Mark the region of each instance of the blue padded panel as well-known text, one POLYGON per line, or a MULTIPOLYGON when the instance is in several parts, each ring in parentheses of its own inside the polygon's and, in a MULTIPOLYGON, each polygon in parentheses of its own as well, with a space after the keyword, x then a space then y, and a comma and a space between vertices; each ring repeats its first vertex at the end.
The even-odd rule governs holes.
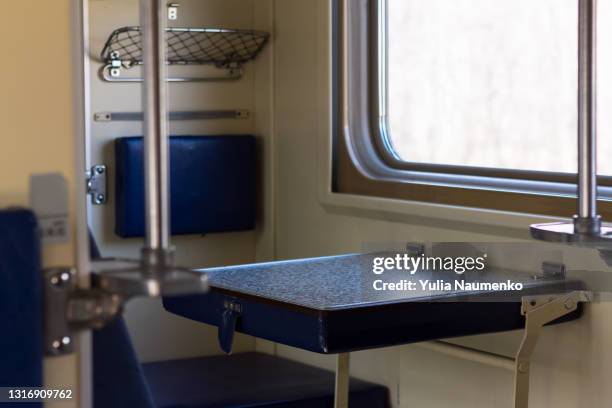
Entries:
MULTIPOLYGON (((229 356, 215 356, 144 364, 143 367, 154 397, 156 407, 161 408, 308 408, 333 408, 334 382, 334 373, 277 357, 256 353, 246 353, 229 356)), ((350 408, 389 408, 388 390, 383 386, 352 379, 350 386, 350 408)))
MULTIPOLYGON (((179 136, 170 138, 171 230, 173 235, 239 231, 253 229, 255 221, 256 183, 256 153, 255 138, 251 136, 179 136)), ((116 233, 123 238, 144 236, 144 210, 143 140, 139 137, 117 138, 115 142, 116 174, 116 233)))
MULTIPOLYGON (((27 210, 0 211, 0 379, 0 386, 23 386, 42 387, 42 369, 43 321, 41 259, 39 233, 35 216, 27 210)), ((2 407, 42 406, 34 404, 6 404, 2 407)))

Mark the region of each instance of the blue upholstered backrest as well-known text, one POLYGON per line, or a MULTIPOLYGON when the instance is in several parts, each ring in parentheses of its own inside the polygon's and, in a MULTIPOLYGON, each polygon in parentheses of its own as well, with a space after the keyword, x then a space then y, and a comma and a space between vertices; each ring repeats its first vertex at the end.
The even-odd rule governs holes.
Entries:
POLYGON ((0 382, 0 386, 10 386, 31 387, 42 386, 42 376, 43 322, 41 258, 39 233, 35 216, 27 210, 0 210, 0 382))
MULTIPOLYGON (((256 153, 255 138, 251 136, 178 136, 170 138, 171 229, 173 235, 237 231, 254 229, 255 220, 256 182, 256 153)), ((122 237, 144 236, 144 207, 143 139, 139 137, 117 138, 115 142, 116 174, 116 233, 122 237)))

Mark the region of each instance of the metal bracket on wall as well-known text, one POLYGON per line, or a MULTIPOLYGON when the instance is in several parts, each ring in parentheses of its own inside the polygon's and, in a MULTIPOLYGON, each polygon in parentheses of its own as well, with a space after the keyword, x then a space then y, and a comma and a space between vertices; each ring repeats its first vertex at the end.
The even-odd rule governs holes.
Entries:
POLYGON ((173 21, 178 19, 178 10, 181 4, 172 2, 168 4, 168 19, 173 21))
POLYGON ((523 339, 515 359, 514 402, 514 408, 529 408, 529 388, 531 359, 541 331, 544 326, 573 312, 577 311, 580 302, 590 302, 592 298, 592 293, 584 291, 574 291, 566 294, 533 296, 523 298, 521 312, 525 317, 525 329, 523 339))
MULTIPOLYGON (((236 109, 234 110, 214 110, 192 111, 175 111, 169 112, 169 120, 174 121, 201 120, 234 119, 248 119, 250 116, 250 111, 245 109, 236 109)), ((98 112, 94 114, 94 122, 116 122, 143 121, 143 112, 98 112)))
POLYGON ((122 310, 123 300, 119 295, 110 293, 101 289, 78 289, 76 285, 75 270, 69 267, 64 267, 45 270, 43 283, 44 297, 44 350, 46 355, 55 356, 67 354, 73 352, 74 336, 75 331, 102 327, 120 314, 122 310))
POLYGON ((87 180, 86 178, 87 186, 87 194, 91 196, 92 205, 102 205, 106 204, 108 200, 107 187, 107 167, 104 165, 96 165, 86 172, 87 180))
POLYGON ((91 262, 92 284, 91 288, 81 288, 77 286, 75 269, 71 267, 54 268, 43 271, 44 323, 44 350, 47 355, 52 356, 64 355, 73 352, 74 335, 79 331, 103 328, 122 313, 124 304, 136 297, 156 298, 154 297, 204 293, 208 290, 207 274, 175 266, 168 267, 167 276, 163 276, 155 269, 147 266, 142 260, 103 258, 91 262))

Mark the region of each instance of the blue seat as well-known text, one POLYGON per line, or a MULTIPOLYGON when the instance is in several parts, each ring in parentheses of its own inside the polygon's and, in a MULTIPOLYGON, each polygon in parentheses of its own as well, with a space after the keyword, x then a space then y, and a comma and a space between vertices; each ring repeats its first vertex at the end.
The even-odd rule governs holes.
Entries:
MULTIPOLYGON (((333 408, 334 386, 334 373, 281 358, 258 353, 247 353, 228 356, 215 356, 140 364, 138 363, 122 318, 94 334, 94 407, 99 408, 255 408, 333 408)), ((350 408, 389 408, 388 390, 383 386, 352 379, 350 385, 350 408)))
MULTIPOLYGON (((198 234, 252 230, 255 224, 256 182, 256 145, 254 136, 174 136, 170 138, 170 183, 171 231, 173 235, 198 234)), ((145 231, 144 218, 145 201, 144 189, 143 140, 140 136, 115 139, 115 156, 116 234, 123 238, 143 236, 145 231)))
MULTIPOLYGON (((19 209, 0 211, 0 319, 2 327, 0 338, 0 387, 42 387, 43 336, 41 256, 39 232, 35 216, 30 211, 19 209)), ((1 404, 5 407, 42 406, 38 403, 13 404, 1 404)))
MULTIPOLYGON (((144 364, 143 369, 152 393, 156 407, 165 408, 290 408, 333 408, 334 388, 334 373, 274 356, 257 353, 245 353, 229 356, 215 356, 144 364)), ((389 408, 388 390, 383 386, 352 379, 350 385, 350 408, 389 408)))

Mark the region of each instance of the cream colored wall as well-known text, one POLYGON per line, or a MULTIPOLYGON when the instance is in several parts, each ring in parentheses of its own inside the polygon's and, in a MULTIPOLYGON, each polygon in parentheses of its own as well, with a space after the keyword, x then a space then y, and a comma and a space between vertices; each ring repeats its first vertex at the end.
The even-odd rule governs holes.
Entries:
MULTIPOLYGON (((267 63, 270 53, 268 48, 255 64, 246 64, 244 79, 233 82, 170 84, 170 104, 172 110, 249 109, 252 116, 246 120, 186 121, 170 123, 172 135, 223 134, 253 134, 257 136, 262 166, 260 178, 269 175, 268 140, 263 136, 270 122, 265 115, 269 92, 254 92, 269 86, 267 63)), ((127 305, 126 319, 139 356, 143 361, 161 360, 219 353, 215 329, 166 313, 158 300, 136 300, 127 305)), ((111 111, 140 111, 140 84, 110 84, 101 81, 98 76, 99 63, 97 59, 108 36, 114 29, 124 26, 138 25, 138 0, 90 0, 92 103, 92 112, 111 111)), ((180 265, 200 268, 219 265, 249 263, 255 260, 256 240, 263 242, 269 239, 271 228, 262 228, 271 222, 269 211, 270 191, 261 196, 266 202, 258 216, 258 227, 256 231, 202 236, 180 236, 172 239, 177 251, 177 260, 180 265)), ((114 234, 113 157, 112 141, 117 137, 139 135, 142 131, 139 123, 94 123, 92 125, 91 152, 92 163, 106 163, 110 169, 110 201, 105 207, 91 207, 91 222, 94 234, 104 256, 118 256, 137 257, 142 243, 139 239, 121 239, 114 234)), ((256 15, 253 0, 180 0, 179 20, 169 23, 174 26, 240 28, 269 28, 265 14, 256 15)), ((238 335, 235 347, 236 352, 250 350, 254 347, 254 340, 238 335)), ((201 67, 171 68, 170 73, 201 75, 201 67)), ((266 248, 258 248, 258 253, 265 257, 266 248)))
MULTIPOLYGON (((61 173, 68 183, 70 198, 70 241, 64 244, 48 245, 43 248, 43 262, 45 267, 65 265, 77 265, 77 186, 82 180, 76 172, 75 152, 77 148, 76 116, 73 78, 78 77, 78 67, 73 66, 73 12, 76 8, 77 2, 70 0, 43 2, 36 0, 23 0, 3 3, 3 23, 0 29, 0 46, 5 56, 0 75, 0 120, 2 124, 2 135, 0 139, 0 208, 11 206, 28 206, 28 187, 30 175, 36 173, 61 173)), ((73 403, 53 404, 48 406, 87 406, 85 401, 79 393, 79 367, 88 367, 79 365, 79 353, 60 358, 45 359, 45 385, 72 388, 79 397, 73 403)))
MULTIPOLYGON (((274 2, 275 43, 273 96, 275 155, 276 161, 275 182, 277 214, 275 249, 279 258, 298 258, 361 251, 368 243, 422 241, 505 241, 527 237, 528 217, 414 205, 406 203, 351 199, 349 204, 330 205, 321 190, 319 174, 326 166, 326 146, 329 142, 329 0, 283 0, 274 2)), ((386 384, 390 389, 396 407, 511 407, 512 374, 502 370, 441 355, 412 346, 353 353, 351 371, 358 377, 386 384)), ((606 407, 612 397, 612 391, 606 384, 612 369, 612 353, 605 347, 612 335, 611 305, 601 303, 588 306, 583 320, 547 329, 536 351, 532 382, 532 402, 534 407, 606 407)), ((333 357, 321 356, 258 340, 257 349, 332 369, 333 357)), ((517 334, 492 335, 463 340, 474 346, 507 354, 516 346, 517 334)), ((564 261, 573 266, 604 268, 595 253, 587 251, 565 251, 564 261)))

